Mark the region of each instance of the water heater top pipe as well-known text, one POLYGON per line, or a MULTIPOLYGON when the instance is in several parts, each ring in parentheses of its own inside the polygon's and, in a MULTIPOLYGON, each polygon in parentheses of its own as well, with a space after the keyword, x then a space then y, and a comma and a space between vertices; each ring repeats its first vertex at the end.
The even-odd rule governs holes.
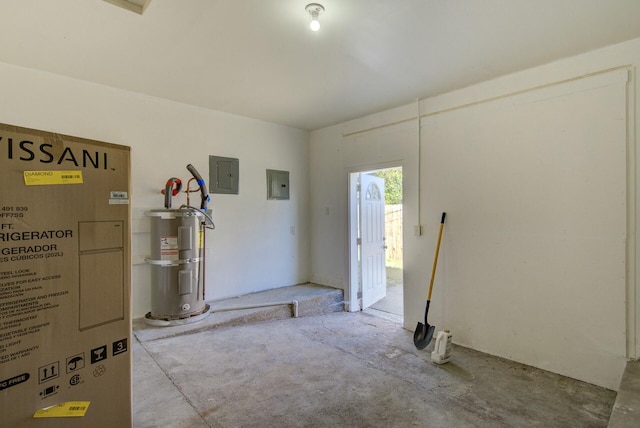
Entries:
POLYGON ((180 179, 175 177, 171 177, 167 182, 164 190, 165 202, 165 208, 170 209, 171 207, 171 200, 172 196, 176 196, 180 192, 182 184, 180 179), (174 189, 174 183, 176 186, 174 189))
POLYGON ((201 204, 200 208, 206 211, 207 207, 207 203, 209 202, 209 197, 207 188, 205 182, 200 175, 193 165, 189 164, 188 163, 187 168, 196 180, 200 187, 201 195, 201 204))

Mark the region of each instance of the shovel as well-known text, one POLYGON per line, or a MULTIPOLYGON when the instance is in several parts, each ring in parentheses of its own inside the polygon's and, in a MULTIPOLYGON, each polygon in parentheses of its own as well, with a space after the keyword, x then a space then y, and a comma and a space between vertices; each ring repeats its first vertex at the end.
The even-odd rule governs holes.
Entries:
POLYGON ((418 322, 413 338, 415 346, 422 351, 432 340, 435 330, 435 326, 429 325, 427 320, 431 297, 434 281, 440 246, 444 225, 446 213, 444 211, 442 214, 439 232, 433 265, 425 310, 424 323, 418 322))

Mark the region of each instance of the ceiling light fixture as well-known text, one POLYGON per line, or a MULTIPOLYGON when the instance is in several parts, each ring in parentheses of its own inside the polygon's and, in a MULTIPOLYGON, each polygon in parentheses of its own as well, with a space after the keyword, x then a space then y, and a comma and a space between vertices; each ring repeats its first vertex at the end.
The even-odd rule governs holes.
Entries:
POLYGON ((310 3, 304 8, 309 14, 311 18, 310 29, 313 31, 318 31, 320 27, 320 24, 318 20, 319 15, 325 11, 324 7, 318 3, 310 3))

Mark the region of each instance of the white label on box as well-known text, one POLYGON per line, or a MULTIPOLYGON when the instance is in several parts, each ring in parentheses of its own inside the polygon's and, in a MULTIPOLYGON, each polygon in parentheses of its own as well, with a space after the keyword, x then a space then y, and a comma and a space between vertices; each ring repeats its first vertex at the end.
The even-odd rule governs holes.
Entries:
POLYGON ((110 194, 110 198, 113 199, 128 199, 128 192, 124 191, 111 191, 110 194))
POLYGON ((128 193, 127 191, 110 191, 110 195, 109 204, 112 205, 127 205, 129 204, 128 193))

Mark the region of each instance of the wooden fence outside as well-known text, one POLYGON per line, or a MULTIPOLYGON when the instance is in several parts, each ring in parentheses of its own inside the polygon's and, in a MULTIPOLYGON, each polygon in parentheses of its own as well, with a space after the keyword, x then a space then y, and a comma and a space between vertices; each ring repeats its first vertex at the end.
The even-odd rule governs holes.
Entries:
POLYGON ((402 262, 403 258, 402 235, 402 228, 403 204, 398 204, 396 205, 385 205, 385 242, 387 247, 386 252, 386 259, 396 261, 402 262))

